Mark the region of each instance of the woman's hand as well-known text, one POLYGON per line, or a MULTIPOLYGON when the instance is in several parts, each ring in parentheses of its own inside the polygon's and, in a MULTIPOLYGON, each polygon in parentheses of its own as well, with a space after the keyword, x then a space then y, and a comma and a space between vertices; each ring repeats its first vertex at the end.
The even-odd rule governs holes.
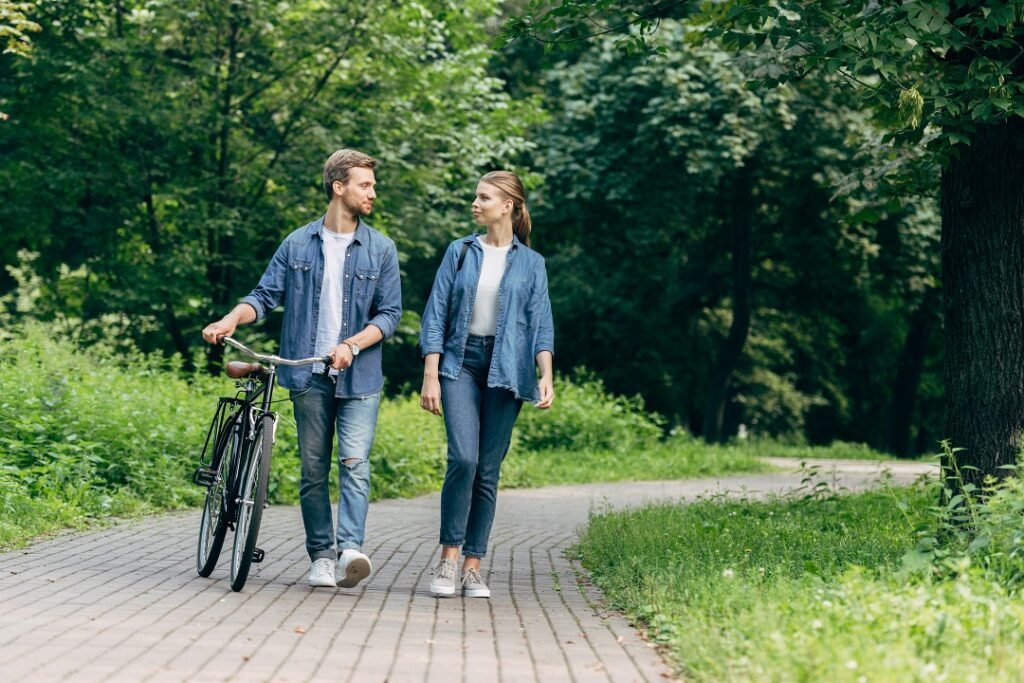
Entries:
POLYGON ((425 410, 439 416, 442 414, 441 407, 441 398, 440 383, 437 375, 431 376, 425 375, 421 391, 421 398, 420 405, 425 410))
POLYGON ((539 380, 540 400, 535 406, 539 409, 547 409, 552 406, 555 396, 552 378, 551 376, 544 376, 539 380))

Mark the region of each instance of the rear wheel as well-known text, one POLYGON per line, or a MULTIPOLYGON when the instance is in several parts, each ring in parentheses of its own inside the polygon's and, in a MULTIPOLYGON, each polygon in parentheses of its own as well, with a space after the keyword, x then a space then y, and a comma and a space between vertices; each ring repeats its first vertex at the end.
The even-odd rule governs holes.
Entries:
POLYGON ((231 566, 231 586, 234 591, 240 591, 245 585, 253 558, 266 499, 272 452, 274 429, 274 418, 270 415, 264 415, 260 420, 253 445, 253 451, 244 474, 240 491, 238 518, 236 523, 231 566))
POLYGON ((196 561, 197 573, 203 577, 208 577, 212 572, 220 555, 228 527, 225 496, 227 492, 231 469, 237 453, 236 445, 238 437, 235 427, 237 420, 237 414, 226 422, 217 439, 217 443, 211 465, 214 474, 213 481, 207 491, 200 524, 196 561))

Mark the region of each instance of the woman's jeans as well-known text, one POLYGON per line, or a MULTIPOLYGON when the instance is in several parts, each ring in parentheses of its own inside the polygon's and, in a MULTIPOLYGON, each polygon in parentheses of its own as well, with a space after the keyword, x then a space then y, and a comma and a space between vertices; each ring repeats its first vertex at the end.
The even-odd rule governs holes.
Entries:
POLYGON ((300 504, 306 535, 306 549, 311 559, 333 558, 347 548, 360 549, 363 543, 370 491, 370 473, 369 456, 375 432, 380 398, 380 392, 361 398, 335 398, 335 380, 322 374, 314 374, 310 389, 292 394, 301 462, 300 504), (336 530, 332 522, 328 481, 331 466, 335 432, 338 441, 339 497, 336 530))
POLYGON ((501 464, 509 448, 512 430, 522 404, 510 390, 486 387, 486 381, 494 346, 494 337, 469 336, 463 365, 457 379, 441 378, 441 396, 448 441, 447 469, 441 495, 441 515, 440 544, 448 546, 463 546, 463 554, 468 557, 485 557, 496 505, 496 496, 501 464))

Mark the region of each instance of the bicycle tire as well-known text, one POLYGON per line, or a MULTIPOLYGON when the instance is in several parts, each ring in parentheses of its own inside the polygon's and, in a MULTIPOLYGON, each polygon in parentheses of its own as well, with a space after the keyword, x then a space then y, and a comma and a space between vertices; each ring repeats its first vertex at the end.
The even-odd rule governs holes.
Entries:
POLYGON ((229 520, 225 518, 225 510, 224 497, 228 491, 237 435, 234 427, 238 418, 237 412, 225 424, 217 438, 217 446, 210 464, 215 473, 214 483, 209 488, 206 495, 200 523, 197 548, 196 567, 199 576, 208 577, 213 571, 219 558, 227 532, 229 520))
POLYGON ((252 450, 242 482, 232 555, 231 570, 231 587, 233 591, 241 591, 248 577, 259 532, 263 509, 266 502, 274 434, 274 418, 270 415, 263 415, 257 428, 252 450))

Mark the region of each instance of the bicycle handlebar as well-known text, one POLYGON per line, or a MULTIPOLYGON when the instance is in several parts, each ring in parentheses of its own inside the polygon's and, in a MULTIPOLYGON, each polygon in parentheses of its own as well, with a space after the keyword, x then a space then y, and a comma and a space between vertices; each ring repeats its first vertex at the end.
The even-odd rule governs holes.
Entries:
POLYGON ((323 363, 329 366, 333 361, 333 357, 329 355, 320 357, 314 357, 294 360, 290 359, 285 359, 275 355, 269 354, 262 354, 254 352, 243 344, 228 336, 224 336, 219 339, 220 342, 225 343, 233 347, 255 359, 276 366, 284 365, 287 366, 296 366, 307 365, 317 363, 323 363))

